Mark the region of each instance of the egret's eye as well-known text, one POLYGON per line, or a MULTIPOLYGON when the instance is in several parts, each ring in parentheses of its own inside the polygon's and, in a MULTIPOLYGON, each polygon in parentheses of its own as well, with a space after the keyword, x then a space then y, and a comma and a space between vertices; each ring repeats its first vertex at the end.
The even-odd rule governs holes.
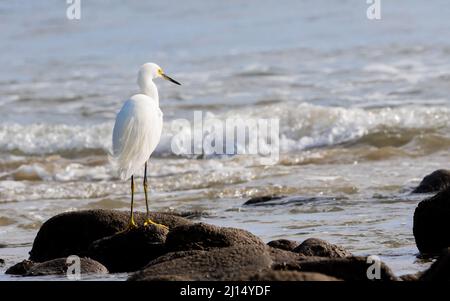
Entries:
POLYGON ((163 71, 160 67, 158 70, 159 75, 162 75, 163 73, 163 71))

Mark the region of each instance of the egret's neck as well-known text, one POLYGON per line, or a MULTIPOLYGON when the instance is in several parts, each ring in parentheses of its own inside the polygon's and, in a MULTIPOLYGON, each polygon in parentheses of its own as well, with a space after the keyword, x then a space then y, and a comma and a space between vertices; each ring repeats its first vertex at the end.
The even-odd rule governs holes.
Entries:
POLYGON ((146 80, 139 81, 138 84, 140 88, 140 93, 148 96, 154 100, 157 104, 159 107, 159 97, 157 88, 153 81, 150 79, 144 79, 146 80))

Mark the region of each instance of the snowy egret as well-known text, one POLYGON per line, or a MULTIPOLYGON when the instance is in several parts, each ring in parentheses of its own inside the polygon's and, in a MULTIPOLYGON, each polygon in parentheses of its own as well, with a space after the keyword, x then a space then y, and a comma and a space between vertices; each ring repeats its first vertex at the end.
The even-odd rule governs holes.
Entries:
POLYGON ((160 140, 163 123, 163 115, 159 107, 159 101, 158 90, 152 79, 162 78, 178 85, 182 84, 167 76, 157 64, 151 63, 145 63, 140 68, 137 81, 140 89, 140 93, 134 95, 126 101, 117 115, 113 131, 113 156, 118 164, 120 177, 124 180, 131 178, 131 209, 129 225, 126 230, 138 227, 133 218, 134 187, 134 174, 144 165, 144 177, 143 184, 145 196, 147 217, 144 226, 151 224, 166 227, 156 223, 150 219, 148 203, 147 164, 150 157, 160 140))

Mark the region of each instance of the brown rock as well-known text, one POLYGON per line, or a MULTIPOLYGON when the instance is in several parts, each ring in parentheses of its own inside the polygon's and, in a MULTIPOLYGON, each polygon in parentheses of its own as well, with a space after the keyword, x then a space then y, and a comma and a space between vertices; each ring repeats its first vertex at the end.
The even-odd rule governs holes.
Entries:
MULTIPOLYGON (((59 258, 48 261, 40 263, 36 263, 32 265, 24 276, 33 276, 56 275, 66 275, 68 269, 73 263, 67 263, 67 258, 59 258)), ((84 274, 107 274, 108 272, 107 268, 100 263, 94 260, 87 258, 80 258, 80 272, 81 276, 84 274)))
POLYGON ((206 254, 207 252, 208 251, 198 250, 191 250, 187 251, 180 251, 167 253, 157 258, 150 261, 144 268, 146 268, 154 265, 173 260, 179 258, 187 257, 195 255, 206 254))
POLYGON ((372 267, 375 267, 373 262, 367 264, 367 257, 361 257, 332 258, 316 257, 305 257, 295 265, 295 264, 288 265, 283 269, 288 270, 295 270, 305 272, 312 272, 324 274, 330 276, 347 281, 364 281, 375 280, 388 281, 399 280, 384 263, 380 262, 379 279, 374 278, 369 280, 368 273, 374 275, 372 267))
POLYGON ((399 278, 403 281, 418 281, 421 275, 421 273, 417 273, 413 274, 409 274, 401 275, 399 278))
POLYGON ((264 246, 254 245, 241 245, 241 246, 213 249, 209 251, 197 250, 199 251, 191 251, 189 256, 185 251, 181 257, 172 254, 172 259, 166 258, 161 261, 156 260, 150 264, 143 270, 136 273, 130 276, 128 280, 137 281, 147 281, 164 278, 165 279, 213 280, 229 280, 238 279, 240 274, 251 272, 258 272, 270 268, 272 262, 264 246))
POLYGON ((102 263, 112 272, 126 272, 135 271, 144 267, 149 261, 158 257, 164 254, 164 244, 168 230, 162 227, 151 225, 149 226, 142 226, 136 229, 106 237, 93 242, 89 248, 89 256, 94 259, 102 263))
POLYGON ((305 256, 300 254, 289 251, 287 251, 280 249, 274 248, 267 246, 266 250, 271 258, 273 263, 272 266, 273 269, 282 270, 287 269, 291 269, 287 267, 293 266, 295 267, 298 266, 298 261, 304 260, 305 256))
POLYGON ((156 276, 148 275, 144 278, 146 279, 140 279, 136 281, 194 281, 194 278, 191 277, 186 275, 166 275, 156 276))
POLYGON ((297 247, 292 251, 307 256, 329 257, 332 258, 340 258, 349 257, 353 255, 343 247, 332 244, 320 239, 314 238, 309 238, 303 242, 297 247))
POLYGON ((278 271, 269 270, 261 272, 252 275, 248 275, 243 276, 240 280, 247 281, 340 281, 337 278, 318 273, 305 272, 293 271, 278 271))
POLYGON ((276 200, 280 200, 286 197, 287 196, 271 195, 267 195, 265 196, 261 196, 252 198, 248 200, 243 204, 244 206, 251 205, 256 205, 265 204, 272 201, 276 200))
POLYGON ((32 261, 28 260, 23 260, 23 261, 16 264, 10 267, 6 270, 5 274, 18 275, 23 275, 27 273, 28 271, 34 264, 32 261))
POLYGON ((424 177, 424 178, 419 185, 412 193, 426 193, 437 192, 445 189, 450 187, 450 170, 439 169, 432 173, 424 177))
POLYGON ((172 252, 186 250, 208 250, 214 248, 223 248, 241 245, 255 245, 264 246, 264 244, 258 237, 247 231, 239 229, 233 228, 219 227, 202 223, 184 225, 171 229, 167 236, 166 243, 167 251, 172 252))
POLYGON ((288 251, 292 251, 297 247, 299 246, 299 242, 285 239, 277 239, 279 240, 274 240, 267 243, 267 245, 271 247, 288 251))
POLYGON ((423 272, 419 279, 419 280, 424 281, 450 281, 450 248, 448 248, 443 250, 441 256, 433 263, 429 269, 423 272))
MULTIPOLYGON (((70 255, 87 256, 89 244, 97 240, 112 235, 126 228, 129 221, 129 212, 110 210, 97 210, 90 210, 62 213, 51 218, 42 225, 34 241, 32 249, 30 253, 30 260, 38 262, 41 262, 57 258, 66 257, 70 255)), ((170 227, 174 227, 185 224, 192 223, 184 218, 164 213, 153 212, 150 216, 155 222, 164 224, 170 227)), ((137 212, 135 214, 136 222, 140 225, 144 224, 145 214, 137 212)))
POLYGON ((444 248, 450 247, 450 187, 438 193, 434 196, 420 202, 415 210, 414 214, 413 231, 417 247, 422 254, 424 256, 440 254, 444 248))
POLYGON ((242 205, 247 206, 266 206, 270 207, 275 206, 296 205, 300 205, 310 203, 320 202, 327 201, 334 201, 338 199, 346 198, 341 196, 339 197, 323 196, 317 197, 313 197, 297 195, 284 196, 276 195, 269 195, 267 196, 255 197, 248 200, 242 205))

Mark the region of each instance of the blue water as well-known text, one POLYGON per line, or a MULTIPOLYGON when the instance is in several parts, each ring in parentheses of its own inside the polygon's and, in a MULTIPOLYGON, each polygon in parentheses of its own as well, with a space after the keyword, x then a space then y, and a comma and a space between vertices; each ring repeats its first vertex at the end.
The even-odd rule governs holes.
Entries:
MULTIPOLYGON (((373 21, 366 18, 367 1, 170 1, 81 1, 81 20, 67 20, 65 1, 47 0, 43 1, 0 1, 0 190, 0 255, 9 265, 25 258, 39 226, 48 218, 63 211, 93 208, 128 209, 128 184, 120 181, 107 159, 115 115, 126 98, 137 91, 136 74, 140 64, 149 61, 157 62, 167 73, 183 83, 181 87, 158 82, 165 121, 162 140, 151 163, 152 210, 201 210, 210 214, 203 221, 221 225, 243 227, 268 240, 282 237, 299 240, 315 236, 343 245, 356 254, 378 254, 399 274, 423 270, 429 264, 415 261, 416 249, 412 232, 412 216, 416 204, 424 197, 407 194, 424 176, 435 169, 448 167, 450 140, 450 20, 450 5, 445 1, 381 0, 381 20, 373 21), (280 119, 280 162, 268 169, 245 156, 198 158, 174 156, 171 150, 171 122, 180 117, 192 120, 195 109, 222 119, 234 116, 280 119), (250 197, 266 194, 337 197, 335 201, 293 206, 246 208, 241 205, 250 197)), ((144 210, 142 201, 136 208, 144 210)))

